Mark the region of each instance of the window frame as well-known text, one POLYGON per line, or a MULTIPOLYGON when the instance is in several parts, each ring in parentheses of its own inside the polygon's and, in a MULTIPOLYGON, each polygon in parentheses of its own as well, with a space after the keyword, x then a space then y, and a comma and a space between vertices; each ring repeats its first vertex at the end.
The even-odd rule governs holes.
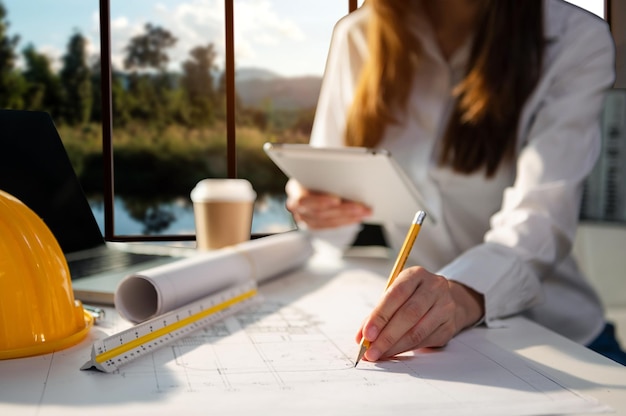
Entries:
MULTIPOLYGON (((195 234, 155 235, 120 235, 115 233, 114 181, 113 147, 112 74, 111 51, 110 0, 99 0, 100 36, 101 57, 100 61, 101 69, 102 138, 103 173, 104 237, 106 241, 128 242, 135 241, 195 241, 195 234)), ((237 168, 235 108, 234 31, 234 0, 224 0, 225 8, 225 63, 226 85, 226 142, 227 178, 237 178, 237 168)), ((358 8, 358 0, 348 0, 348 11, 352 12, 358 8)))

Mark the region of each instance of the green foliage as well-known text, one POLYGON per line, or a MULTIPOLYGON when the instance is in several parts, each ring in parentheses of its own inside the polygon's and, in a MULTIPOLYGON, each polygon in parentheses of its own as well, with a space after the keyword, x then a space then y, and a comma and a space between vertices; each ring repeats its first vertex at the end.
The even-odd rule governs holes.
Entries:
MULTIPOLYGON (((116 195, 142 198, 186 196, 199 180, 209 177, 226 177, 226 83, 224 74, 216 65, 217 57, 213 43, 192 48, 180 74, 167 72, 168 57, 167 52, 178 40, 165 29, 147 23, 144 33, 131 39, 126 49, 125 70, 113 70, 112 79, 114 165, 116 195)), ((10 36, 6 9, 0 0, 0 107, 49 111, 54 119, 74 167, 86 192, 91 195, 101 194, 103 190, 101 79, 99 63, 89 66, 85 39, 78 31, 69 38, 60 71, 55 74, 50 58, 29 44, 22 50, 24 69, 16 69, 18 35, 10 36)), ((238 95, 235 99, 238 176, 250 180, 259 194, 283 192, 286 179, 263 152, 262 146, 265 141, 307 142, 313 111, 276 108, 270 99, 258 108, 246 108, 238 95)))
POLYGON ((63 85, 66 97, 64 114, 67 121, 73 124, 83 124, 88 122, 90 117, 93 100, 92 94, 91 71, 87 63, 86 46, 86 39, 79 33, 75 33, 69 40, 66 53, 63 57, 63 66, 60 72, 61 85, 63 85))
POLYGON ((209 126, 214 123, 216 116, 214 109, 219 103, 217 96, 213 74, 217 69, 215 63, 216 55, 213 45, 210 44, 204 47, 200 46, 191 50, 189 59, 183 63, 183 68, 184 74, 181 80, 181 86, 184 91, 189 102, 189 110, 186 116, 185 120, 189 125, 196 126, 209 126))
POLYGON ((133 70, 144 69, 155 69, 161 72, 165 72, 169 58, 165 50, 174 46, 177 40, 169 31, 158 26, 147 23, 145 26, 145 34, 135 36, 131 39, 129 44, 126 48, 127 53, 124 62, 125 69, 133 70))
POLYGON ((8 29, 10 25, 7 19, 7 12, 4 5, 0 0, 0 108, 10 108, 19 109, 24 107, 23 94, 26 89, 26 85, 21 75, 15 69, 15 65, 17 57, 15 50, 19 41, 19 35, 9 36, 8 29))
MULTIPOLYGON (((145 32, 132 38, 126 48, 124 66, 127 71, 114 70, 112 76, 113 123, 119 129, 136 121, 162 130, 171 124, 177 124, 190 129, 212 127, 226 120, 226 82, 224 74, 216 65, 217 55, 213 43, 191 48, 188 59, 184 61, 181 74, 167 72, 168 50, 178 41, 168 30, 148 23, 145 27, 145 32)), ((79 126, 102 120, 100 63, 89 66, 86 50, 86 40, 78 31, 70 37, 60 72, 55 74, 49 57, 37 51, 32 44, 22 50, 26 68, 21 72, 15 68, 16 55, 15 50, 20 37, 8 35, 7 13, 0 0, 0 107, 49 111, 56 122, 79 126)), ((307 134, 310 129, 309 110, 292 110, 283 106, 275 107, 271 99, 266 99, 260 106, 247 108, 239 96, 235 96, 236 123, 242 126, 253 126, 268 134, 293 132, 295 126, 296 134, 307 134)))
POLYGON ((27 88, 24 94, 24 100, 26 108, 33 110, 48 110, 56 121, 62 117, 63 99, 63 92, 59 77, 52 71, 50 59, 46 55, 38 53, 35 49, 33 45, 29 45, 22 51, 25 62, 25 69, 23 72, 23 76, 27 84, 27 88))
MULTIPOLYGON (((113 134, 115 179, 115 191, 117 195, 151 197, 156 195, 168 197, 187 195, 199 180, 209 177, 226 177, 226 138, 224 125, 220 125, 210 128, 189 128, 174 124, 160 130, 154 126, 133 122, 120 129, 115 129, 113 134)), ((86 192, 90 194, 103 193, 101 131, 98 125, 93 124, 80 127, 61 125, 59 131, 74 167, 86 192)), ((286 179, 263 152, 262 145, 271 138, 255 128, 238 128, 237 133, 237 155, 239 166, 238 176, 250 180, 259 193, 274 193, 283 191, 286 179)))

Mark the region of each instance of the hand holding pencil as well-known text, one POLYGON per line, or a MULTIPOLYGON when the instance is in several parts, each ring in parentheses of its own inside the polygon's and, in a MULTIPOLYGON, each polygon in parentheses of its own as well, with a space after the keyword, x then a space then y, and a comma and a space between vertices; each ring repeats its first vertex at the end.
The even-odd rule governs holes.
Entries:
POLYGON ((362 358, 372 361, 391 356, 407 351, 424 347, 439 347, 444 345, 463 328, 470 326, 480 319, 484 310, 482 296, 460 283, 448 280, 444 277, 434 274, 419 266, 409 268, 403 271, 404 266, 426 215, 423 211, 417 211, 388 279, 383 297, 366 320, 357 335, 357 341, 361 345, 355 364, 355 368, 362 358))
MULTIPOLYGON (((400 250, 397 258, 388 279, 385 290, 392 284, 402 270, 404 266, 419 232, 426 215, 424 211, 418 211, 415 216, 410 227, 404 242, 400 250)), ((360 343, 360 349, 355 363, 355 367, 361 359, 369 346, 370 346, 370 342, 363 337, 360 343)))

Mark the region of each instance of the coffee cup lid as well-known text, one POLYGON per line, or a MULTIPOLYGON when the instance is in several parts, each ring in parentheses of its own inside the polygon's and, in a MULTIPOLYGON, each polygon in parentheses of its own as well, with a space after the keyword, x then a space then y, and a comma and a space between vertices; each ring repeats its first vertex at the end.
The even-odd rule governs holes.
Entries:
POLYGON ((193 202, 214 201, 212 200, 225 201, 250 201, 256 199, 256 193, 249 181, 242 179, 218 178, 213 179, 204 179, 198 182, 191 192, 190 197, 193 202))

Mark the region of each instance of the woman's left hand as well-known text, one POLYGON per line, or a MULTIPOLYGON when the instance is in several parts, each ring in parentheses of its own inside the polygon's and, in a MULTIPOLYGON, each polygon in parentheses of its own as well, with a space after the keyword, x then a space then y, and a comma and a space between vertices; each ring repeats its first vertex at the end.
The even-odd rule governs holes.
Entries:
POLYGON ((403 270, 385 292, 382 299, 365 321, 355 340, 360 343, 363 336, 371 343, 363 358, 371 362, 407 351, 425 347, 440 347, 445 345, 461 330, 478 322, 484 314, 484 303, 483 296, 461 284, 432 273, 421 267, 413 267, 403 270))

